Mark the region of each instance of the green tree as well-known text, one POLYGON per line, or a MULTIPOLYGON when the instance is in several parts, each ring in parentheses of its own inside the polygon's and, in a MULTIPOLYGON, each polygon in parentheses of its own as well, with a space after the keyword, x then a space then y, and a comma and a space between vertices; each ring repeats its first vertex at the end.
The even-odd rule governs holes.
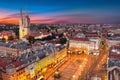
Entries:
POLYGON ((27 39, 30 45, 31 45, 35 42, 35 38, 33 36, 29 36, 27 39))
POLYGON ((67 41, 67 39, 65 38, 61 38, 60 41, 61 44, 65 44, 67 41))

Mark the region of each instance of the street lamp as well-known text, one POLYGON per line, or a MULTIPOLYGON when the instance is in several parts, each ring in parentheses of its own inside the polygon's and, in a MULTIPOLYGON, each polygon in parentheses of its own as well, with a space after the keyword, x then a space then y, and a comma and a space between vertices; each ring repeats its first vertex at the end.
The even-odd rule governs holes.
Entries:
POLYGON ((72 76, 73 80, 76 80, 76 75, 74 75, 72 76))
POLYGON ((84 57, 84 61, 87 61, 86 57, 85 59, 84 57))
POLYGON ((80 68, 82 68, 82 65, 79 65, 80 68))

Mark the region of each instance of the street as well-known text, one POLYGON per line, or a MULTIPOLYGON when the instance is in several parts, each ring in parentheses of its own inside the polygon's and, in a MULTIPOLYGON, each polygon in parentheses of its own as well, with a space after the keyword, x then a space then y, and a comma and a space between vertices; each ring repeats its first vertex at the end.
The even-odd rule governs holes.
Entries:
MULTIPOLYGON (((107 55, 107 51, 108 51, 106 47, 106 45, 102 45, 101 44, 99 52, 101 53, 98 55, 86 54, 80 53, 82 54, 78 54, 72 53, 74 54, 68 54, 68 55, 61 63, 61 64, 55 67, 50 68, 46 73, 45 75, 45 79, 48 80, 90 80, 92 76, 93 77, 99 77, 103 80, 106 80, 107 71, 106 71, 107 55), (54 74, 57 69, 58 69, 60 74, 60 78, 56 78, 55 79, 54 74)), ((106 44, 106 42, 104 38, 104 43, 106 44)))
MULTIPOLYGON (((59 69, 60 73, 60 78, 58 78, 60 79, 54 78, 54 73, 50 75, 52 76, 48 76, 50 77, 46 79, 49 80, 77 80, 83 78, 87 72, 88 72, 91 65, 91 64, 95 63, 94 62, 93 58, 94 60, 96 56, 84 54, 79 54, 81 55, 75 54, 69 54, 69 58, 68 59, 65 63, 60 66, 56 67, 59 69)), ((56 69, 53 69, 53 73, 54 71, 56 69)), ((50 73, 51 72, 47 73, 50 74, 50 73)))

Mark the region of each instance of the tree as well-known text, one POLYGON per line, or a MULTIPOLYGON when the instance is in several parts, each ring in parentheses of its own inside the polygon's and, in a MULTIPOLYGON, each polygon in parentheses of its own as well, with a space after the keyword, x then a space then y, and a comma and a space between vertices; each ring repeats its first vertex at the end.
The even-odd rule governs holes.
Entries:
POLYGON ((65 38, 61 38, 60 41, 61 44, 65 44, 67 41, 67 39, 65 38))
POLYGON ((31 45, 35 42, 35 38, 33 36, 29 36, 27 39, 30 45, 31 45))
POLYGON ((8 36, 10 37, 7 39, 12 40, 15 38, 13 36, 8 36))
POLYGON ((47 41, 55 39, 55 36, 54 35, 50 35, 50 36, 45 37, 40 40, 44 41, 47 40, 47 41))

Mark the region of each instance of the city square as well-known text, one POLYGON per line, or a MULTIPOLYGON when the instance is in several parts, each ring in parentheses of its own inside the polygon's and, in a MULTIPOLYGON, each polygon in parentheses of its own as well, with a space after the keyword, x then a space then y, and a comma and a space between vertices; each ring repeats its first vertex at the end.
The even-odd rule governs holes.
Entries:
POLYGON ((108 0, 110 1, 104 0, 0 0, 0 80, 120 80, 120 0, 108 0))

